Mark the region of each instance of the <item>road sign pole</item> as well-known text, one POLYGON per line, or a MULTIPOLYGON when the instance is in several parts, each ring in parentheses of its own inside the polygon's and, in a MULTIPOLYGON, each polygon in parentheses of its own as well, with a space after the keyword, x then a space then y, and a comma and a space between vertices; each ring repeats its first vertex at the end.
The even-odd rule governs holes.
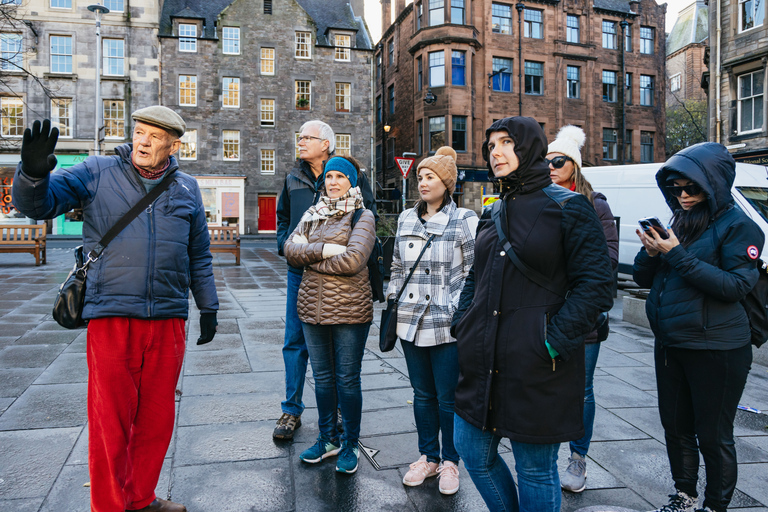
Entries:
POLYGON ((406 207, 406 192, 407 190, 406 179, 404 175, 403 179, 403 183, 402 188, 403 186, 402 201, 402 211, 405 211, 406 207))

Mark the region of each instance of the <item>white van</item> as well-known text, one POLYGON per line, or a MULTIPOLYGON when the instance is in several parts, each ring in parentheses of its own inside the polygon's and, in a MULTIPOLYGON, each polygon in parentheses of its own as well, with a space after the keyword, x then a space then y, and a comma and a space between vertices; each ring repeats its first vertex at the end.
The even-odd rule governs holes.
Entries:
MULTIPOLYGON (((593 167, 585 167, 581 170, 595 190, 604 194, 614 215, 620 217, 619 236, 619 271, 630 275, 635 256, 642 246, 635 232, 638 227, 638 219, 656 215, 665 225, 671 218, 671 211, 656 183, 655 174, 665 164, 661 163, 646 164, 593 167)), ((766 235, 766 245, 763 249, 762 258, 768 262, 768 170, 766 166, 736 163, 736 177, 731 191, 736 204, 753 220, 757 223, 766 235)))

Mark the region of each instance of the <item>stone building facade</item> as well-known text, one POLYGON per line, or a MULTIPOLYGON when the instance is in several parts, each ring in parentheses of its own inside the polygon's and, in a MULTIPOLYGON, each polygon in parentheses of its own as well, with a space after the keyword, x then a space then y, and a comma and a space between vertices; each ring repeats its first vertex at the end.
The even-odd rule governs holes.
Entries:
POLYGON ((666 53, 667 86, 666 103, 669 108, 688 100, 701 101, 706 101, 708 91, 702 87, 702 76, 707 70, 705 59, 708 43, 708 8, 704 0, 698 0, 681 10, 675 23, 667 38, 666 53))
MULTIPOLYGON (((395 3, 396 20, 389 26, 390 0, 382 0, 383 34, 375 55, 375 106, 377 158, 383 171, 378 173, 386 188, 394 186, 400 179, 392 157, 407 152, 417 153, 417 161, 445 143, 457 149, 460 184, 457 199, 467 207, 480 209, 484 194, 489 194, 486 169, 480 149, 485 129, 496 119, 519 114, 536 118, 551 141, 561 126, 571 123, 582 127, 588 135, 582 157, 589 165, 659 161, 664 159, 665 102, 664 91, 665 5, 658 6, 654 0, 623 2, 616 0, 542 0, 519 3, 491 0, 415 1, 407 6, 400 0, 395 3)), ((408 198, 416 197, 414 178, 408 198)))
POLYGON ((336 133, 337 154, 352 154, 370 174, 371 169, 371 83, 372 43, 362 16, 362 2, 305 0, 185 0, 165 0, 160 27, 162 74, 161 103, 179 112, 189 127, 180 155, 181 167, 198 177, 210 224, 238 223, 242 233, 267 233, 275 231, 275 210, 285 177, 297 163, 296 138, 302 123, 317 119, 327 122, 336 133))

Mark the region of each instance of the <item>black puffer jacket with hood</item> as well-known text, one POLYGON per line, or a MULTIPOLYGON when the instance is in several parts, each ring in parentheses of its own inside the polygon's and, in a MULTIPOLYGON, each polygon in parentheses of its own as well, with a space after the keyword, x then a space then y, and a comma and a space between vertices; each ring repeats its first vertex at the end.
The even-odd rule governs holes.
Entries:
POLYGON ((734 204, 731 188, 735 178, 735 162, 724 146, 716 143, 701 143, 685 149, 670 158, 656 175, 658 185, 673 213, 681 208, 678 200, 665 187, 670 172, 680 173, 703 188, 710 214, 709 225, 700 237, 685 247, 678 245, 666 254, 650 257, 643 247, 635 258, 633 274, 636 283, 651 290, 646 303, 646 312, 657 342, 664 347, 722 350, 739 348, 750 343, 750 327, 745 311, 740 302, 755 285, 759 277, 757 262, 764 243, 764 235, 757 225, 734 204))
POLYGON ((487 139, 494 131, 507 131, 515 143, 514 151, 519 161, 518 169, 502 180, 502 200, 506 208, 507 237, 521 260, 549 278, 561 292, 571 291, 567 299, 532 282, 514 266, 502 247, 489 211, 484 212, 477 230, 474 265, 465 284, 452 326, 458 345, 460 373, 455 395, 455 413, 474 426, 517 441, 531 443, 554 443, 577 439, 583 435, 582 417, 584 394, 584 338, 591 330, 599 313, 612 307, 611 286, 613 275, 602 228, 594 207, 587 198, 552 184, 546 163, 547 141, 538 123, 532 118, 515 117, 498 120, 486 132, 482 155, 488 160, 487 139), (545 340, 560 354, 554 361, 550 356, 545 340))

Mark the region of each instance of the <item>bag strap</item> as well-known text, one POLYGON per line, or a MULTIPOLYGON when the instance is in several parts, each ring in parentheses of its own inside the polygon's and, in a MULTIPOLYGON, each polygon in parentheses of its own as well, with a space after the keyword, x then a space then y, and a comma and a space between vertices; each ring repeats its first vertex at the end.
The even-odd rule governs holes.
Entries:
POLYGON ((356 224, 359 220, 362 214, 362 212, 367 208, 357 208, 353 214, 353 216, 351 222, 351 228, 354 228, 356 224))
POLYGON ((404 281, 402 286, 395 299, 395 304, 399 303, 399 300, 403 293, 407 284, 411 278, 419 262, 427 248, 435 237, 437 235, 431 234, 421 251, 413 266, 412 266, 408 275, 404 281))

